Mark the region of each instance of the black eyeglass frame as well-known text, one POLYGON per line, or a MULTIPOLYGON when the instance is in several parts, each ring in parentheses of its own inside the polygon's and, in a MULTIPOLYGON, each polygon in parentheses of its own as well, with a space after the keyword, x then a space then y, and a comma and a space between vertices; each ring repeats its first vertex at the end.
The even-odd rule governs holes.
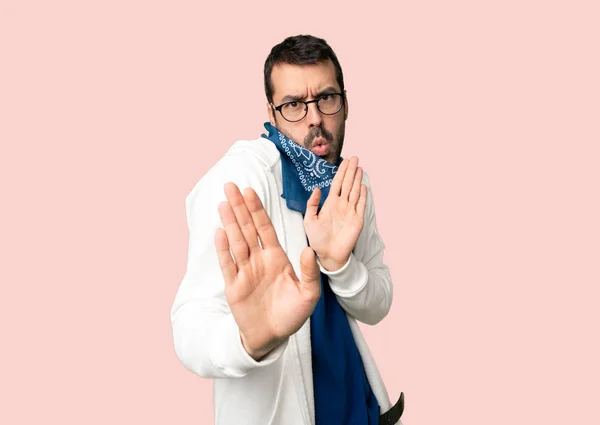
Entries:
POLYGON ((316 106, 320 113, 327 115, 334 115, 338 113, 342 110, 345 105, 345 93, 325 93, 317 98, 309 101, 305 101, 297 100, 292 101, 283 103, 276 107, 272 102, 271 104, 273 109, 279 112, 284 119, 289 122, 298 122, 304 119, 308 112, 308 105, 311 103, 316 103, 316 106), (340 107, 338 110, 332 113, 326 113, 320 110, 318 103, 324 96, 337 95, 341 96, 342 100, 340 107), (300 119, 296 120, 290 120, 285 117, 281 110, 284 106, 291 103, 301 103, 305 104, 304 115, 300 119))

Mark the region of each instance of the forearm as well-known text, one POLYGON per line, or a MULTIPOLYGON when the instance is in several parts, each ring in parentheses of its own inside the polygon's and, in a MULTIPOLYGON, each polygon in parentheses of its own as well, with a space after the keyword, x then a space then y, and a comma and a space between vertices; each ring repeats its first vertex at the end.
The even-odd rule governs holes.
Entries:
POLYGON ((264 174, 251 158, 238 155, 230 155, 218 162, 195 186, 186 199, 186 211, 189 233, 189 243, 186 273, 177 292, 171 311, 171 318, 174 346, 177 356, 186 368, 203 377, 212 378, 233 378, 246 375, 253 368, 267 366, 278 358, 285 348, 287 341, 282 343, 256 361, 247 353, 242 344, 239 329, 232 315, 224 294, 225 286, 215 247, 215 231, 222 225, 218 212, 218 205, 226 199, 223 190, 224 183, 231 180, 241 188, 252 187, 265 204, 267 194, 264 174))
POLYGON ((340 304, 346 312, 361 322, 372 325, 382 320, 388 313, 391 307, 393 291, 389 268, 383 263, 383 254, 385 245, 377 230, 374 204, 369 182, 368 175, 364 172, 363 181, 367 186, 368 194, 363 228, 353 249, 347 258, 345 264, 341 264, 338 260, 326 258, 319 259, 319 265, 323 273, 327 275, 331 289, 336 295, 340 304))
POLYGON ((346 312, 363 323, 374 325, 383 319, 388 313, 392 304, 393 290, 389 269, 382 261, 383 252, 381 250, 365 264, 352 253, 344 266, 338 270, 333 272, 326 269, 320 263, 321 271, 328 276, 329 284, 332 290, 337 296, 339 302, 346 312))
POLYGON ((245 350, 241 341, 239 329, 233 317, 226 306, 216 304, 213 300, 190 300, 172 312, 172 322, 175 352, 183 365, 189 370, 204 378, 230 378, 243 377, 254 368, 267 366, 278 359, 287 345, 287 340, 266 354, 258 361, 254 360, 245 350))

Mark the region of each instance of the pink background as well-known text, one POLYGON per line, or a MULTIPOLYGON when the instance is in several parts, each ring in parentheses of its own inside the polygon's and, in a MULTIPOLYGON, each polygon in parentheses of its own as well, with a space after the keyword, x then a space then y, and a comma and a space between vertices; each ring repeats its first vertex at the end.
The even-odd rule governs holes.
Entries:
POLYGON ((1 424, 212 424, 212 383, 185 370, 173 352, 169 311, 185 269, 187 249, 185 198, 195 183, 235 140, 259 136, 265 119, 262 67, 270 48, 290 34, 309 33, 325 38, 337 52, 343 66, 350 104, 345 155, 358 155, 373 183, 379 223, 396 291, 391 313, 379 326, 363 328, 393 399, 403 390, 406 396, 405 424, 599 424, 599 414, 600 155, 600 9, 596 1, 405 1, 393 6, 381 3, 277 2, 202 5, 191 1, 7 1, 0 5, 0 204, 0 321, 1 325, 0 414, 1 424))

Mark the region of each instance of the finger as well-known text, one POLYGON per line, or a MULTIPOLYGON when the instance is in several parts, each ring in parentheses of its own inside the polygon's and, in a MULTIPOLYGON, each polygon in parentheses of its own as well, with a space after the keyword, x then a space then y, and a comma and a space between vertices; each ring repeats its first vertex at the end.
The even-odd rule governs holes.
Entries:
POLYGON ((249 251, 248 250, 248 246, 244 238, 233 211, 228 202, 222 202, 218 208, 219 214, 221 218, 234 259, 238 267, 245 264, 248 260, 249 251))
POLYGON ((228 201, 232 208, 244 238, 248 246, 248 249, 252 252, 260 249, 257 233, 250 214, 238 186, 233 183, 227 183, 224 187, 225 194, 228 201))
POLYGON ((358 167, 355 176, 349 198, 349 203, 352 208, 356 208, 360 195, 362 184, 363 171, 361 167, 358 167))
POLYGON ((358 157, 352 157, 349 162, 343 181, 342 188, 340 196, 348 200, 353 184, 356 172, 358 165, 358 157))
POLYGON ((268 215, 262 204, 261 200, 253 189, 249 188, 244 194, 244 198, 247 205, 259 237, 263 248, 274 248, 280 246, 278 240, 276 232, 268 215))
POLYGON ((318 212, 318 208, 320 203, 321 194, 321 190, 319 188, 315 188, 312 193, 307 202, 306 206, 306 210, 305 217, 312 217, 317 216, 318 212))
POLYGON ((349 159, 344 159, 338 168, 335 177, 333 178, 329 193, 330 197, 333 193, 335 196, 339 196, 341 191, 342 183, 349 163, 349 159))
POLYGON ((321 292, 320 277, 320 269, 316 260, 315 252, 309 247, 305 247, 301 253, 300 260, 301 279, 300 282, 302 293, 308 298, 312 299, 315 305, 318 301, 321 292))
POLYGON ((226 285, 234 283, 237 273, 237 267, 231 255, 229 248, 229 244, 225 230, 222 228, 218 228, 215 234, 215 244, 219 263, 226 285))
POLYGON ((357 214, 360 218, 364 220, 364 216, 366 208, 367 198, 368 193, 366 184, 362 184, 361 187, 360 193, 360 197, 357 204, 357 214))

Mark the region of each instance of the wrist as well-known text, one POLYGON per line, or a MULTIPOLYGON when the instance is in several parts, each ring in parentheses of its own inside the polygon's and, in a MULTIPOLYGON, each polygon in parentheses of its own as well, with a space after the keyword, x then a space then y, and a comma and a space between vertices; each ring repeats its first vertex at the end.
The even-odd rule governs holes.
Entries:
POLYGON ((336 259, 331 257, 321 256, 317 254, 319 262, 324 269, 330 272, 334 272, 340 269, 347 263, 349 256, 347 256, 345 260, 336 259))
POLYGON ((247 353, 251 357, 256 361, 260 361, 264 357, 271 351, 281 343, 281 341, 276 341, 274 340, 265 346, 260 348, 252 348, 248 343, 241 330, 239 333, 242 346, 247 353))

